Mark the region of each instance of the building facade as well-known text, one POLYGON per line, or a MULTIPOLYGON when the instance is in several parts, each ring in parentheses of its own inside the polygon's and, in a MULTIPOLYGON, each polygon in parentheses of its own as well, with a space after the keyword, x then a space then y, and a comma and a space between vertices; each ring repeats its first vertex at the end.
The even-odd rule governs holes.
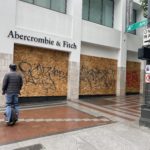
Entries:
MULTIPOLYGON (((122 96, 129 93, 143 93, 144 62, 138 60, 137 52, 138 48, 142 46, 143 28, 137 30, 130 33, 126 33, 126 0, 42 0, 6 0, 1 2, 0 9, 0 18, 1 22, 0 29, 0 86, 2 85, 2 80, 5 73, 9 70, 8 67, 10 63, 16 63, 18 67, 18 71, 23 75, 24 81, 24 85, 21 94, 21 98, 47 98, 62 97, 66 99, 77 100, 81 96, 110 95, 122 96)), ((132 21, 135 22, 141 21, 143 17, 142 11, 138 0, 134 0, 133 5, 133 16, 132 21)), ((4 105, 4 96, 0 95, 1 99, 0 105, 4 105)))

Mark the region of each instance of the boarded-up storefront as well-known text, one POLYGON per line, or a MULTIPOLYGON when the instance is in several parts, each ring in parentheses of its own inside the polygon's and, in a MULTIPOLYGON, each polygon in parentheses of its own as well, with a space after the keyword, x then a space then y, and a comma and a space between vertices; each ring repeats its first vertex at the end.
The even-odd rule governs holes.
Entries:
POLYGON ((126 78, 126 93, 139 93, 140 89, 140 63, 136 62, 134 62, 128 61, 127 64, 127 69, 126 73, 127 71, 126 78))
POLYGON ((19 45, 15 45, 14 52, 14 61, 18 66, 19 72, 20 70, 23 75, 24 79, 24 84, 23 88, 21 92, 21 96, 23 97, 44 96, 66 96, 67 94, 67 89, 68 59, 69 56, 68 53, 50 50, 45 49, 41 48, 27 46, 19 45))
POLYGON ((80 74, 80 95, 115 95, 116 91, 116 85, 117 67, 117 61, 112 59, 102 58, 90 56, 81 55, 80 74))

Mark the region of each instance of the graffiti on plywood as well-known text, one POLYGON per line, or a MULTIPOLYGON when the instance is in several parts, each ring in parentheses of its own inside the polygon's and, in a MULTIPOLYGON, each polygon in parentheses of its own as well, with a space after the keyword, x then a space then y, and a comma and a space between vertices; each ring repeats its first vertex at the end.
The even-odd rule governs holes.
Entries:
POLYGON ((136 62, 127 61, 129 62, 127 62, 127 66, 126 81, 126 92, 129 93, 139 93, 140 87, 140 63, 136 62))
POLYGON ((56 66, 52 66, 46 67, 41 64, 35 64, 33 65, 28 62, 22 62, 24 61, 20 62, 19 62, 18 66, 20 71, 23 73, 25 81, 25 85, 26 84, 30 83, 36 86, 37 85, 42 85, 45 90, 51 89, 51 90, 55 91, 56 89, 55 80, 54 82, 54 77, 58 77, 60 79, 65 80, 67 79, 67 75, 62 71, 58 69, 57 68, 56 66))
POLYGON ((115 60, 110 59, 102 58, 95 57, 82 55, 81 58, 80 83, 80 95, 102 95, 115 94, 116 87, 116 83, 117 65, 117 61, 115 60))

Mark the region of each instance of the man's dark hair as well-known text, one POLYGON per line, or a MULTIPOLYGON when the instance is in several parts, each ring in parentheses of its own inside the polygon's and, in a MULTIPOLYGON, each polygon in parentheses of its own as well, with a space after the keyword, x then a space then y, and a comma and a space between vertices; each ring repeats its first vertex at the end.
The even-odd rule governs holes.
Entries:
POLYGON ((9 67, 12 71, 16 71, 17 67, 17 65, 15 64, 10 64, 9 67))

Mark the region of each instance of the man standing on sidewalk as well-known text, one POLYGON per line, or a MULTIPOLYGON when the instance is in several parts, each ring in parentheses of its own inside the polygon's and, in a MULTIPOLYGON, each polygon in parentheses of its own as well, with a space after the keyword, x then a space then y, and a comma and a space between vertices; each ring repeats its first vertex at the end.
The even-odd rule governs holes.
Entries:
POLYGON ((19 111, 18 100, 18 96, 20 93, 21 87, 22 89, 23 81, 22 77, 19 73, 18 74, 16 70, 17 68, 16 64, 11 64, 9 65, 10 71, 10 72, 5 74, 3 81, 2 90, 2 94, 6 96, 6 110, 5 114, 6 116, 7 122, 10 122, 11 114, 11 104, 13 101, 17 115, 18 117, 19 111))

